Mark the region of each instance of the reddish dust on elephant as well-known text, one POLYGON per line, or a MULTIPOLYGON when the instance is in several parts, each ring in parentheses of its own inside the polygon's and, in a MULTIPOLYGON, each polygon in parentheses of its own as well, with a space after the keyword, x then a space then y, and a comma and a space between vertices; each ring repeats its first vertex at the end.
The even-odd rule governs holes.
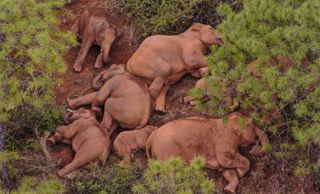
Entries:
POLYGON ((110 150, 110 142, 109 135, 106 129, 96 120, 96 116, 94 112, 87 109, 82 108, 75 112, 74 112, 70 119, 72 123, 66 126, 59 126, 51 137, 48 137, 47 144, 51 146, 59 142, 67 144, 71 144, 75 154, 73 161, 58 171, 57 174, 61 177, 74 178, 76 172, 82 167, 93 161, 98 160, 102 164, 104 164, 109 154, 110 150))
POLYGON ((98 113, 102 112, 102 107, 104 107, 103 117, 101 123, 108 129, 110 136, 117 127, 121 127, 125 129, 136 129, 144 127, 148 123, 152 110, 152 103, 146 83, 142 80, 126 72, 124 65, 112 65, 109 69, 105 70, 102 77, 105 82, 98 92, 93 92, 77 98, 68 100, 69 106, 73 108, 87 104, 91 104, 92 109, 98 113))
POLYGON ((146 144, 146 151, 149 159, 155 159, 163 161, 171 159, 175 157, 180 157, 187 162, 190 162, 195 156, 203 156, 206 160, 208 169, 221 171, 223 175, 230 183, 224 189, 235 194, 240 178, 246 174, 250 167, 250 163, 248 159, 241 155, 238 150, 238 147, 246 147, 257 142, 261 145, 256 145, 251 151, 252 154, 257 155, 263 155, 262 145, 270 143, 266 135, 261 129, 255 126, 252 119, 244 116, 240 113, 235 112, 227 116, 227 121, 220 119, 207 119, 199 117, 191 117, 170 122, 155 130, 149 137, 146 144))
POLYGON ((190 73, 194 76, 199 77, 203 75, 203 68, 207 69, 208 65, 206 61, 205 54, 208 47, 214 44, 222 44, 222 40, 217 33, 211 26, 198 23, 195 23, 184 32, 178 35, 157 35, 151 36, 145 39, 137 50, 128 61, 127 66, 127 70, 134 75, 144 78, 148 82, 150 95, 156 100, 155 105, 155 110, 165 112, 165 98, 170 86, 180 80, 185 74, 190 73))
POLYGON ((77 58, 73 66, 73 69, 78 72, 82 71, 82 67, 84 60, 87 55, 90 48, 94 43, 102 48, 101 49, 94 66, 96 68, 100 68, 104 65, 102 64, 111 62, 109 55, 110 49, 112 44, 116 38, 121 34, 116 30, 116 26, 107 19, 108 16, 105 10, 102 8, 93 7, 95 8, 90 8, 83 12, 76 20, 73 25, 71 30, 74 34, 79 36, 81 40, 81 45, 79 53, 77 58))
POLYGON ((123 165, 129 165, 132 160, 134 156, 134 153, 140 149, 144 149, 148 138, 151 133, 156 129, 159 127, 149 125, 145 127, 140 129, 129 131, 124 131, 119 134, 116 138, 113 143, 113 149, 117 155, 121 156, 124 159, 118 164, 123 165))

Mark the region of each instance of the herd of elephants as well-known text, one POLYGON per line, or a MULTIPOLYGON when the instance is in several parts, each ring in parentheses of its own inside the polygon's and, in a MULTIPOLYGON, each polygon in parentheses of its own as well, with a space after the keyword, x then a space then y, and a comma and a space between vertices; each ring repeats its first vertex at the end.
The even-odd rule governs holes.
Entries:
MULTIPOLYGON (((183 33, 176 35, 154 35, 145 39, 137 50, 131 57, 126 64, 113 64, 107 69, 98 74, 93 81, 93 87, 96 91, 74 99, 68 99, 68 107, 73 110, 69 119, 71 124, 57 127, 53 135, 48 138, 47 144, 51 146, 58 142, 71 144, 75 154, 74 160, 56 173, 61 177, 72 178, 80 168, 95 160, 99 160, 103 165, 110 153, 111 147, 115 153, 123 158, 120 165, 129 165, 134 156, 134 152, 139 149, 145 149, 148 158, 163 161, 178 157, 188 163, 196 156, 204 156, 207 168, 221 172, 229 184, 223 189, 227 192, 235 193, 241 177, 245 175, 249 169, 250 163, 248 159, 239 153, 238 147, 246 147, 255 144, 250 153, 261 156, 264 152, 262 146, 269 143, 267 135, 253 123, 253 119, 249 118, 238 112, 233 112, 227 116, 228 121, 221 119, 210 119, 199 117, 190 117, 176 120, 160 126, 148 125, 149 119, 153 110, 165 112, 165 106, 166 94, 170 86, 180 80, 184 75, 190 73, 193 77, 202 78, 209 72, 206 60, 206 50, 212 45, 222 45, 223 41, 215 30, 209 25, 194 23, 183 33), (119 127, 125 130, 118 134, 112 144, 110 136, 119 127), (83 108, 84 105, 91 105, 91 108, 83 108)), ((70 30, 81 38, 81 48, 72 69, 77 72, 82 71, 83 63, 90 47, 94 44, 99 45, 101 49, 94 66, 98 68, 111 62, 109 55, 111 45, 120 35, 115 25, 108 20, 105 10, 100 8, 89 8, 78 17, 70 30)), ((202 86, 206 84, 201 78, 196 85, 202 86)), ((185 103, 192 103, 192 98, 186 97, 185 103)))

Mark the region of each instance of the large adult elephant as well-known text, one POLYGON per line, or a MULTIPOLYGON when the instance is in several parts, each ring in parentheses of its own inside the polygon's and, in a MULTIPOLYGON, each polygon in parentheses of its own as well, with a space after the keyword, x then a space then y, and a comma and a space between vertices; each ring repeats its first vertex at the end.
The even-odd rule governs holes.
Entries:
POLYGON ((155 109, 159 111, 165 111, 165 100, 166 94, 170 86, 175 83, 187 73, 192 73, 193 76, 200 77, 204 74, 208 65, 206 61, 205 54, 208 47, 214 44, 221 45, 222 41, 219 35, 211 26, 198 23, 195 23, 183 33, 176 35, 157 35, 151 36, 145 39, 137 50, 128 61, 127 66, 128 71, 135 75, 146 79, 149 85, 149 90, 152 97, 156 99, 155 109))
POLYGON ((232 113, 227 117, 227 121, 220 119, 207 119, 199 117, 192 117, 173 121, 164 125, 153 132, 149 137, 146 144, 146 150, 148 159, 155 159, 165 161, 173 158, 174 157, 181 157, 184 161, 189 162, 196 156, 203 156, 206 160, 207 168, 214 170, 222 171, 225 178, 229 181, 229 185, 225 186, 225 190, 235 194, 240 178, 246 174, 250 166, 249 160, 240 154, 237 147, 246 147, 256 142, 258 143, 251 151, 252 154, 259 155, 263 155, 262 145, 269 143, 267 135, 259 128, 255 126, 252 119, 244 116, 240 113, 232 113))
POLYGON ((107 128, 110 135, 119 126, 125 129, 138 129, 147 125, 153 108, 153 104, 149 94, 147 84, 141 79, 134 76, 125 70, 125 65, 117 65, 113 64, 106 70, 99 74, 95 80, 103 79, 101 80, 105 82, 99 84, 95 82, 95 85, 99 91, 86 94, 86 95, 73 99, 68 99, 68 104, 70 108, 76 108, 83 105, 87 105, 91 104, 93 110, 100 115, 102 112, 101 108, 104 107, 103 118, 101 123, 107 128))

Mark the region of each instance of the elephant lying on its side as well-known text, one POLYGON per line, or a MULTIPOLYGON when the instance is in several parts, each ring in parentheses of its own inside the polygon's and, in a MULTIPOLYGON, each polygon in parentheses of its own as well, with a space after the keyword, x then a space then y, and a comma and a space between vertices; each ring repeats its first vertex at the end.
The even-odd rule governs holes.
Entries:
POLYGON ((117 155, 123 157, 123 160, 118 164, 123 165, 130 165, 131 161, 134 156, 135 151, 137 151, 140 149, 144 149, 148 138, 151 133, 158 127, 150 125, 149 125, 145 127, 140 129, 129 131, 124 131, 119 134, 116 138, 113 143, 113 148, 117 155))
POLYGON ((137 50, 128 61, 127 66, 127 70, 134 75, 144 78, 148 81, 150 94, 156 101, 155 109, 161 111, 165 112, 165 100, 166 94, 170 86, 180 80, 185 74, 190 73, 196 77, 201 77, 205 72, 208 65, 205 56, 206 51, 209 46, 215 44, 222 45, 222 41, 217 33, 211 26, 198 23, 195 23, 183 33, 176 35, 168 36, 170 35, 157 35, 151 36, 145 39, 137 50))
MULTIPOLYGON (((224 100, 225 106, 229 108, 230 112, 232 112, 239 107, 239 103, 237 99, 233 97, 233 93, 234 93, 232 88, 222 87, 222 88, 226 94, 226 95, 224 98, 224 100)), ((201 101, 203 103, 208 101, 213 95, 214 97, 214 93, 209 93, 209 86, 207 82, 206 83, 205 78, 202 78, 198 80, 195 85, 195 88, 200 89, 204 92, 201 101)), ((183 102, 186 104, 191 104, 189 105, 193 106, 196 104, 196 100, 191 96, 186 96, 183 98, 183 102)))
POLYGON ((112 65, 111 67, 103 72, 103 77, 105 82, 98 92, 90 93, 75 99, 69 99, 68 103, 71 108, 75 108, 82 105, 88 104, 92 104, 92 109, 98 113, 102 110, 100 107, 104 105, 104 110, 102 124, 108 129, 110 136, 115 129, 116 129, 118 125, 123 128, 128 129, 136 129, 144 127, 148 123, 152 110, 152 103, 146 83, 142 80, 126 72, 124 65, 112 65))
POLYGON ((56 173, 61 177, 73 178, 78 169, 95 160, 99 160, 102 165, 107 158, 110 152, 110 143, 109 135, 107 131, 104 126, 99 123, 96 119, 96 115, 93 111, 85 109, 80 109, 74 112, 70 119, 72 123, 66 126, 59 126, 53 136, 47 139, 47 144, 51 146, 57 142, 61 142, 71 144, 73 149, 76 153, 73 161, 60 170, 56 173))
MULTIPOLYGON (((249 160, 240 154, 238 150, 238 146, 242 147, 246 147, 258 141, 262 145, 269 143, 267 135, 259 128, 255 126, 252 119, 244 116, 240 113, 236 113, 229 114, 227 123, 221 119, 207 119, 199 117, 192 117, 173 121, 164 125, 153 132, 149 137, 146 144, 146 151, 149 159, 155 159, 163 161, 168 160, 174 157, 180 157, 187 162, 190 162, 194 157, 199 156, 205 157, 207 165, 209 169, 222 171, 225 178, 229 181, 229 185, 225 186, 225 190, 230 192, 235 193, 239 181, 239 177, 243 177, 249 169, 250 164, 249 160)), ((252 154, 259 155, 264 153, 261 146, 256 145, 251 151, 252 154)))
POLYGON ((101 51, 96 60, 94 67, 99 68, 103 66, 103 63, 108 63, 112 60, 109 57, 109 52, 112 44, 115 39, 120 36, 116 29, 115 25, 107 20, 107 16, 106 11, 102 8, 90 8, 83 12, 75 22, 72 27, 71 31, 77 35, 81 38, 81 47, 79 53, 75 62, 73 66, 74 70, 78 72, 82 71, 83 62, 90 48, 93 44, 97 44, 101 47, 101 51))

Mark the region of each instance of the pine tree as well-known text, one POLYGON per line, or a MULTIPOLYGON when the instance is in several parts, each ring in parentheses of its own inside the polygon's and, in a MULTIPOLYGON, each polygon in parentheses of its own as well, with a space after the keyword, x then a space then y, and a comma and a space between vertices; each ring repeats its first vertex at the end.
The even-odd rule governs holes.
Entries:
POLYGON ((227 86, 235 91, 234 97, 240 102, 240 108, 245 111, 264 129, 268 129, 271 135, 290 134, 295 143, 281 142, 292 147, 286 151, 292 153, 303 150, 305 154, 297 156, 303 161, 307 162, 306 168, 314 169, 319 167, 320 156, 316 156, 307 148, 320 146, 320 17, 319 13, 320 7, 320 0, 284 0, 280 1, 274 0, 263 1, 257 0, 243 0, 243 11, 234 13, 228 5, 222 4, 219 8, 219 12, 225 16, 225 20, 217 28, 225 38, 223 47, 212 46, 212 51, 208 59, 211 71, 211 75, 207 77, 207 81, 210 86, 210 91, 214 97, 208 102, 201 106, 205 108, 211 113, 217 115, 222 115, 228 113, 228 108, 224 106, 224 100, 225 95, 223 87, 227 86))
MULTIPOLYGON (((4 152, 4 143, 5 126, 10 120, 10 116, 14 115, 14 110, 22 105, 27 104, 38 108, 42 108, 47 104, 53 102, 53 90, 55 85, 60 81, 59 77, 65 70, 65 64, 63 59, 63 55, 71 45, 76 45, 76 40, 71 33, 61 32, 58 28, 59 21, 57 15, 57 9, 64 5, 65 0, 44 0, 40 1, 36 0, 2 0, 0 3, 0 96, 0 146, 0 152, 4 152)), ((4 166, 3 175, 7 179, 7 172, 4 166)))

